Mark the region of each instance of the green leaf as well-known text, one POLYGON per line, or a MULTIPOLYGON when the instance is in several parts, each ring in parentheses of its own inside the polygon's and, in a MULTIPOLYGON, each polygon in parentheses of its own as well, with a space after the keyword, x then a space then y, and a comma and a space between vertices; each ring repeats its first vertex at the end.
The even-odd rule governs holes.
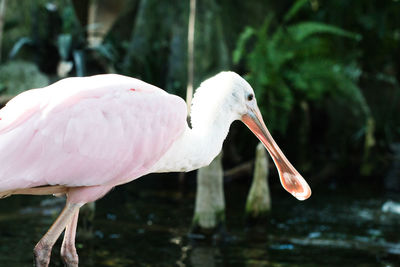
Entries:
POLYGON ((362 38, 360 34, 358 34, 344 30, 338 27, 331 25, 318 22, 301 22, 288 27, 287 30, 294 40, 299 42, 302 41, 308 37, 315 34, 330 34, 343 37, 354 39, 358 41, 362 38))
POLYGON ((115 61, 116 55, 112 45, 108 43, 103 43, 97 46, 93 47, 93 51, 94 50, 98 53, 105 58, 110 61, 115 61))
POLYGON ((34 43, 34 41, 30 38, 26 37, 22 37, 16 42, 12 48, 10 53, 9 54, 9 58, 14 58, 22 48, 23 46, 28 45, 33 45, 34 43))
POLYGON ((58 36, 57 43, 57 47, 62 60, 67 61, 69 56, 70 51, 72 42, 72 35, 70 34, 61 34, 58 36))
POLYGON ((297 0, 292 6, 289 10, 285 15, 283 21, 286 23, 290 21, 301 9, 301 8, 309 2, 309 0, 297 0))
POLYGON ((83 51, 81 50, 76 50, 73 52, 74 66, 75 64, 76 74, 78 77, 82 77, 85 76, 86 71, 85 66, 85 55, 83 51))
POLYGON ((234 64, 238 64, 242 58, 243 54, 245 51, 245 46, 249 39, 255 34, 255 30, 254 29, 250 27, 246 27, 244 31, 240 34, 237 44, 236 48, 233 53, 233 62, 234 64))

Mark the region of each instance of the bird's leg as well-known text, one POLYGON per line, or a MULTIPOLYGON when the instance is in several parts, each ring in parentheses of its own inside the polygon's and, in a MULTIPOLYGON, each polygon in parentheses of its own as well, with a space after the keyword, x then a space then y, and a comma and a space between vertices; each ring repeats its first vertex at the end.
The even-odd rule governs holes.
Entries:
POLYGON ((53 224, 48 231, 37 244, 34 249, 35 265, 37 267, 47 267, 50 260, 51 250, 54 244, 66 226, 71 220, 75 214, 83 204, 79 203, 79 204, 67 202, 65 207, 59 216, 53 224))
POLYGON ((76 210, 73 217, 71 221, 67 224, 61 249, 61 256, 64 262, 65 266, 70 267, 77 267, 78 265, 79 260, 78 255, 76 251, 75 244, 75 239, 77 224, 78 222, 79 210, 76 210))

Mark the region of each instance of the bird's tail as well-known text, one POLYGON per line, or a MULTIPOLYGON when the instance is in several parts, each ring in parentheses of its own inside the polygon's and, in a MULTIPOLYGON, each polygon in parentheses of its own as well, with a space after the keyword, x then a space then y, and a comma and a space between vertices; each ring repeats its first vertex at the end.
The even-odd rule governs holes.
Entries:
POLYGON ((68 189, 68 187, 60 185, 54 185, 50 186, 43 186, 30 188, 26 188, 16 189, 0 192, 0 199, 8 197, 12 195, 55 195, 57 196, 62 195, 67 193, 68 189))

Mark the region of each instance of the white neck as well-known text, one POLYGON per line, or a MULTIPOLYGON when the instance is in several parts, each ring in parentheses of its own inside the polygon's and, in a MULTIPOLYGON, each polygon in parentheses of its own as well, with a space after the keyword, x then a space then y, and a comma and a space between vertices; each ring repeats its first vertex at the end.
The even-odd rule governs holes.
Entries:
POLYGON ((171 172, 190 171, 207 165, 218 155, 222 148, 223 143, 228 133, 230 125, 236 119, 232 117, 227 117, 227 113, 211 111, 203 108, 209 106, 209 103, 201 101, 195 101, 193 105, 191 117, 193 128, 186 127, 186 129, 180 138, 174 142, 171 147, 153 167, 151 172, 171 172), (197 114, 197 112, 202 112, 202 114, 197 114))
POLYGON ((192 109, 191 116, 192 128, 187 127, 181 137, 173 143, 171 147, 154 166, 151 171, 152 172, 188 171, 206 166, 218 155, 221 150, 223 142, 227 135, 231 124, 233 121, 240 118, 239 114, 243 113, 244 106, 241 101, 244 96, 244 89, 251 88, 240 76, 232 72, 223 72, 203 82, 196 91, 192 103, 192 109))

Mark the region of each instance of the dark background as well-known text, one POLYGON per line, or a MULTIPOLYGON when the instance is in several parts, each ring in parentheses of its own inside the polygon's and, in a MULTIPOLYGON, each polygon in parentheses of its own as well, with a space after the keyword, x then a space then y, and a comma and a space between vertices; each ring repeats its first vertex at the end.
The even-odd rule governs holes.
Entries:
MULTIPOLYGON (((314 194, 310 204, 292 204, 289 195, 278 191, 279 183, 276 172, 271 165, 272 200, 276 207, 306 218, 309 228, 297 228, 292 224, 293 218, 275 213, 267 227, 280 234, 295 229, 290 235, 298 236, 324 232, 321 225, 338 225, 333 232, 357 232, 356 237, 348 242, 350 248, 360 247, 358 237, 365 235, 375 241, 384 237, 393 244, 397 244, 399 239, 393 231, 398 219, 390 220, 377 214, 387 199, 397 199, 400 188, 400 86, 400 0, 377 1, 347 0, 327 1, 317 0, 279 1, 197 0, 194 58, 194 85, 223 70, 233 70, 246 78, 253 87, 267 126, 285 154, 311 185, 314 194), (366 210, 375 220, 369 221, 357 213, 366 210), (368 231, 380 228, 381 236, 368 231), (327 218, 336 217, 337 221, 330 222, 327 218), (365 226, 365 233, 356 231, 365 226), (359 219, 359 226, 352 224, 359 219)), ((189 10, 189 1, 128 0, 108 1, 49 1, 7 1, 4 17, 0 21, 3 25, 1 43, 0 78, 0 101, 2 105, 13 96, 27 89, 45 86, 66 76, 85 76, 101 73, 114 72, 138 78, 185 98, 188 72, 187 37, 189 10), (91 2, 96 3, 98 18, 93 24, 88 17, 91 2), (96 32, 102 41, 96 44, 88 42, 91 32, 96 32)), ((183 237, 190 226, 195 180, 190 179, 182 186, 176 177, 168 182, 159 183, 159 177, 150 177, 147 182, 138 181, 134 188, 113 192, 99 203, 96 229, 104 229, 107 221, 115 228, 120 228, 105 210, 111 209, 104 201, 130 209, 130 200, 135 200, 143 211, 154 208, 160 218, 177 204, 188 206, 164 217, 186 216, 174 234, 183 237), (148 207, 152 195, 161 204, 148 207)), ((243 237, 231 248, 205 247, 217 263, 233 264, 227 258, 234 256, 238 250, 247 249, 252 253, 249 259, 266 259, 258 254, 266 242, 272 255, 271 262, 284 262, 287 255, 307 254, 305 247, 298 251, 290 249, 295 241, 260 241, 251 237, 243 237), (261 247, 250 247, 253 241, 261 247)), ((223 167, 227 170, 253 160, 257 140, 241 123, 234 123, 224 146, 223 167)), ((226 184, 233 184, 227 193, 228 225, 240 236, 237 220, 241 218, 229 203, 229 199, 244 199, 251 181, 251 170, 238 178, 226 178, 226 184)), ((343 258, 360 258, 365 256, 371 264, 397 263, 399 253, 377 254, 378 248, 370 254, 349 254, 339 245, 343 258)), ((126 209, 116 211, 123 224, 133 219, 135 231, 150 220, 138 211, 131 211, 124 222, 126 209)), ((38 199, 14 197, 3 201, 6 210, 21 210, 26 205, 37 205, 38 199)), ((134 263, 106 263, 108 255, 117 253, 112 248, 110 254, 83 254, 87 257, 102 258, 107 266, 128 266, 134 263)), ((30 239, 38 240, 49 224, 50 220, 29 226, 37 230, 37 234, 30 239)), ((6 212, 3 223, 11 227, 8 220, 22 225, 26 217, 17 220, 6 212)), ((138 233, 133 239, 144 240, 171 231, 160 229, 145 238, 138 233)), ((15 229, 5 228, 11 245, 16 243, 15 229)), ((159 254, 170 243, 152 243, 159 254)), ((320 251, 322 245, 317 242, 313 248, 317 254, 330 253, 329 249, 320 251)), ((158 261, 148 255, 141 260, 151 265, 158 261)), ((176 258, 184 256, 185 241, 179 241, 181 250, 176 258)), ((344 236, 332 234, 332 240, 348 240, 344 236)), ((330 260, 316 259, 314 263, 326 265, 330 260)), ((35 242, 29 240, 26 244, 28 253, 35 242)), ((261 266, 268 266, 268 260, 259 262, 261 266)), ((330 262, 335 266, 346 261, 330 262)), ((166 219, 168 227, 176 227, 166 219)), ((11 249, 3 247, 3 255, 11 249)), ((195 245, 187 250, 193 254, 195 245)), ((82 246, 92 245, 94 240, 82 246)), ((5 264, 12 262, 7 257, 5 264)))

